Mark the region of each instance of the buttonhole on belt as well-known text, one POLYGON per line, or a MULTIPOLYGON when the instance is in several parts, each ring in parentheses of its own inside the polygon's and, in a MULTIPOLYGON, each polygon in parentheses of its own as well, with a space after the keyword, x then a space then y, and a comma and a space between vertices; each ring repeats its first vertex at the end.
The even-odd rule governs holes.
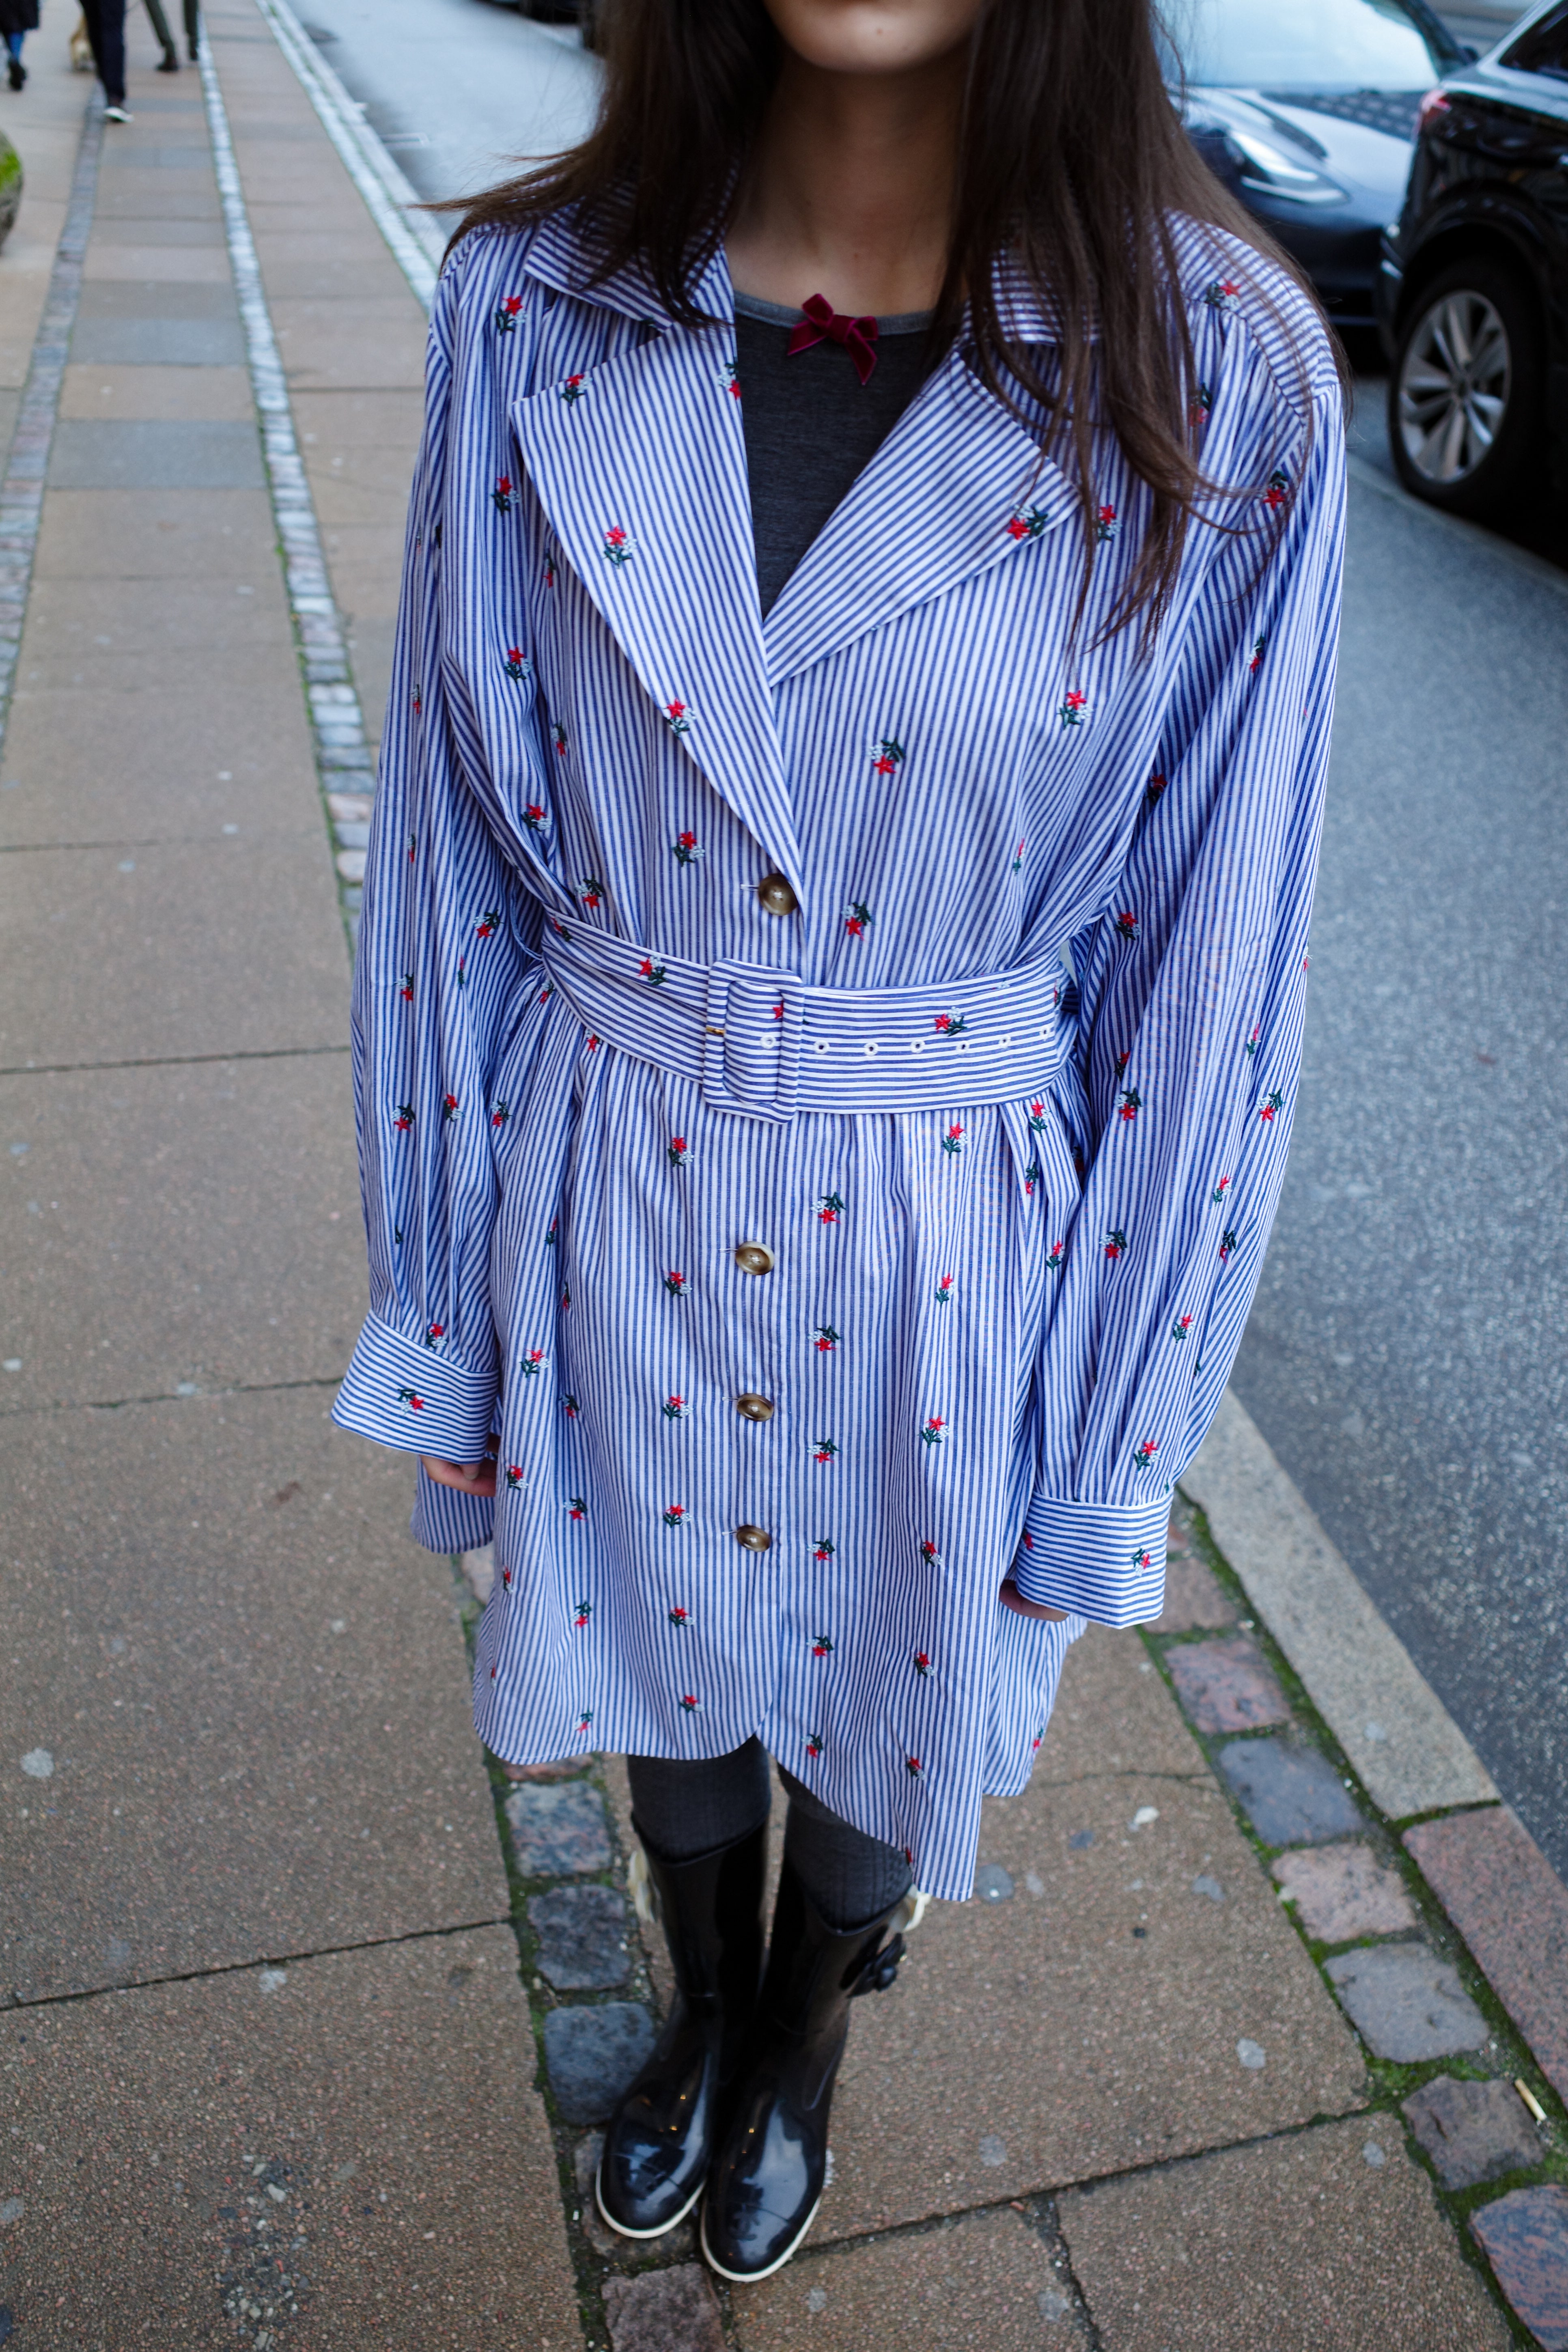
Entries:
POLYGON ((1012 1049, 1013 1042, 1011 1034, 1001 1037, 1000 1045, 1003 1050, 1012 1049))
POLYGON ((868 1041, 863 1045, 863 1052, 868 1056, 874 1056, 879 1051, 878 1042, 868 1041))
POLYGON ((1048 1041, 1052 1034, 1052 1029, 1050 1024, 1042 1024, 1039 1033, 1040 1039, 1048 1041))
POLYGON ((911 1042, 910 1049, 913 1054, 919 1055, 923 1053, 924 1049, 923 1041, 917 1040, 911 1042))
POLYGON ((813 1041, 815 1050, 820 1054, 827 1053, 830 1049, 830 1041, 826 1039, 813 1041))

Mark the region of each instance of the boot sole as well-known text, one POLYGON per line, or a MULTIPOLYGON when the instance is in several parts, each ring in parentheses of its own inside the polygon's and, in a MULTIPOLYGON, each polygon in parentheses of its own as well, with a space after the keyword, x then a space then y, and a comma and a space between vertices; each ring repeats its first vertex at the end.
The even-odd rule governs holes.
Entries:
POLYGON ((703 2193, 705 2179, 700 2181, 687 2201, 670 2220, 653 2230, 633 2230, 616 2219, 607 2210, 602 2196, 601 2173, 596 2170, 595 2179, 595 2201, 597 2211, 607 2227, 618 2235, 628 2240, 646 2242, 667 2235, 687 2219, 703 2193))
POLYGON ((820 2194, 789 2244, 767 2267, 741 2273, 726 2268, 712 2255, 706 2235, 706 2214, 704 2210, 700 2231, 700 2240, 702 2255, 710 2268, 728 2282, 738 2284, 753 2284, 769 2278, 784 2266, 798 2250, 815 2220, 822 2200, 820 2194))

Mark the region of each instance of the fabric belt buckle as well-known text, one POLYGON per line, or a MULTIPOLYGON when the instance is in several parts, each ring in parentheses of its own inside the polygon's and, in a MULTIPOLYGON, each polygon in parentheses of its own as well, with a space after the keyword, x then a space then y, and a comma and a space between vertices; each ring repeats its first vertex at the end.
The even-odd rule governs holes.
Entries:
POLYGON ((709 966, 701 1045, 701 1091, 706 1107, 714 1111, 785 1124, 794 1119, 798 1105, 800 1053, 804 1010, 804 983, 793 973, 739 961, 719 961, 709 966))

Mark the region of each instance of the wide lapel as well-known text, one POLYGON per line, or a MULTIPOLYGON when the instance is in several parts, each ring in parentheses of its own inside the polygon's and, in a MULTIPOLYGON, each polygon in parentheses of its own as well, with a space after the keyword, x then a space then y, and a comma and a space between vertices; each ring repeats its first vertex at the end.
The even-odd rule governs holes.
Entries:
POLYGON ((984 388, 956 352, 936 371, 829 519, 773 604, 763 628, 768 681, 773 688, 847 643, 994 564, 1013 558, 1033 540, 1058 528, 1078 507, 1077 492, 1002 402, 984 388))
POLYGON ((765 668, 745 454, 732 367, 732 329, 723 324, 697 331, 672 326, 581 378, 548 386, 513 404, 512 417, 527 474, 572 565, 647 689, 699 766, 805 899, 804 877, 765 668))

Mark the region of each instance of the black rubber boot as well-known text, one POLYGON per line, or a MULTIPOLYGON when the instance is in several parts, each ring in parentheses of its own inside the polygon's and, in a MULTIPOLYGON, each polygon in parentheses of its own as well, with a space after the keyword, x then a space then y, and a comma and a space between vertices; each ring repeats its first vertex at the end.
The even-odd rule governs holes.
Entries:
POLYGON ((764 2278, 783 2266, 802 2241, 818 2207, 827 2174, 828 2125, 835 2078, 847 2040, 850 2001, 858 1995, 891 1985, 904 1949, 902 1935, 883 1936, 910 1898, 849 1932, 837 1932, 821 1919, 785 1853, 775 1909, 768 1967, 726 2137, 710 2171, 701 2225, 702 2252, 716 2273, 739 2284, 764 2278))
POLYGON ((649 1875, 676 1975, 677 1997, 653 2054, 619 2103, 607 2126, 595 2190, 600 2213, 613 2230, 631 2239, 656 2239, 672 2229, 690 2211, 701 2191, 722 2121, 720 2109, 753 2017, 762 1969, 766 1821, 742 1840, 687 1862, 668 1864, 644 1843, 649 1875))

